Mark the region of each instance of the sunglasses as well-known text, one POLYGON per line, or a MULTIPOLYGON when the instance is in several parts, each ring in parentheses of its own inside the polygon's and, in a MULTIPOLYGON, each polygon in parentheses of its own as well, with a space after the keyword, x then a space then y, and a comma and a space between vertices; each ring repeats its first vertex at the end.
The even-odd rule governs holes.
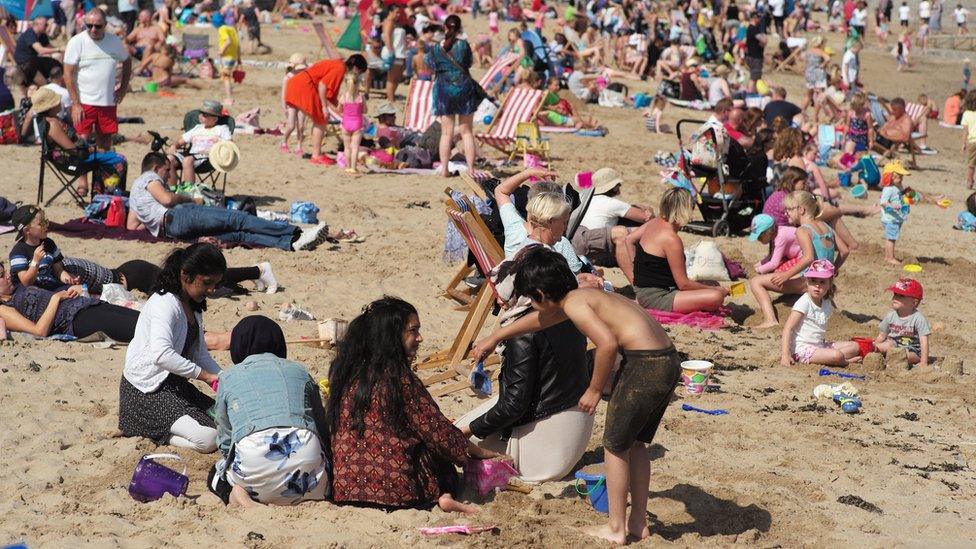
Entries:
POLYGON ((103 24, 86 24, 87 28, 90 30, 99 30, 103 29, 107 25, 103 24))

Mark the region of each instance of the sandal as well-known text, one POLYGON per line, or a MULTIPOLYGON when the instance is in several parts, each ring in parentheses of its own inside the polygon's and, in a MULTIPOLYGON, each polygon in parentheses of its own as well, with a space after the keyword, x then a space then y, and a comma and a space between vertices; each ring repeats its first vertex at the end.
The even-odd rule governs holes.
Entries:
POLYGON ((279 145, 279 150, 284 153, 288 153, 292 151, 291 150, 290 147, 285 143, 283 143, 279 145))

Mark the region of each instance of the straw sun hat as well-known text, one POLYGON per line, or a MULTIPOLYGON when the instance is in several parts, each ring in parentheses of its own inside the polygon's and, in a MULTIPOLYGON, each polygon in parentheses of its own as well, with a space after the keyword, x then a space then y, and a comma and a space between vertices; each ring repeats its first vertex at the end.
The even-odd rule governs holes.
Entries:
POLYGON ((44 113, 56 107, 60 107, 61 103, 60 95, 51 89, 42 87, 35 91, 31 97, 32 109, 37 113, 44 113))
POLYGON ((308 67, 307 63, 306 58, 303 54, 299 53, 293 53, 290 57, 288 63, 290 70, 302 70, 308 67))
POLYGON ((239 149, 233 141, 226 140, 220 141, 213 145, 209 153, 209 163, 219 172, 229 172, 234 170, 237 166, 239 161, 240 153, 239 149))

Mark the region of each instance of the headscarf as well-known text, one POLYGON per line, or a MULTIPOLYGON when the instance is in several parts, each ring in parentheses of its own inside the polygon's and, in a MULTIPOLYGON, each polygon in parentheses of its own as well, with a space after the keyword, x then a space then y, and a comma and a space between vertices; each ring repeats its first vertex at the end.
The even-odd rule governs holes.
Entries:
POLYGON ((278 324, 265 316, 254 315, 243 318, 233 329, 231 335, 231 357, 234 364, 239 364, 252 355, 266 353, 271 353, 281 358, 287 358, 287 352, 284 334, 278 324))

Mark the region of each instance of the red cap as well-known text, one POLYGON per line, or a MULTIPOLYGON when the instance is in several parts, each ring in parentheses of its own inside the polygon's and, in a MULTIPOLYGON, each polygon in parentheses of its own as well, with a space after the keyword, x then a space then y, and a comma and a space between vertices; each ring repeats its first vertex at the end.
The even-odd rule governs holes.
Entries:
POLYGON ((887 290, 895 294, 909 297, 920 300, 923 299, 923 287, 921 283, 916 280, 909 278, 902 278, 892 285, 887 290))

